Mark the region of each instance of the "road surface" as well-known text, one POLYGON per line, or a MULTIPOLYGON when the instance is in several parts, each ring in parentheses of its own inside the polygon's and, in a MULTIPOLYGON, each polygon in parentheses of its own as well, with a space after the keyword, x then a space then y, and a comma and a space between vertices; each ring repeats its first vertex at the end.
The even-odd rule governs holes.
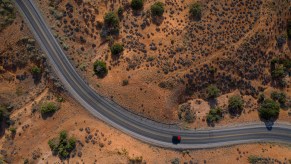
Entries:
POLYGON ((107 123, 133 137, 156 146, 177 149, 189 149, 208 148, 236 144, 262 141, 267 142, 276 142, 291 143, 291 126, 287 124, 276 124, 271 130, 267 130, 264 124, 255 124, 238 127, 230 127, 221 129, 209 130, 183 130, 174 125, 161 124, 133 114, 129 112, 117 104, 104 97, 97 94, 78 74, 75 69, 69 61, 61 47, 53 35, 49 27, 46 23, 33 0, 14 0, 17 6, 24 17, 29 27, 33 33, 41 47, 46 54, 55 72, 69 93, 83 106, 95 116, 107 123), (172 143, 172 135, 181 135, 182 139, 181 143, 177 144, 172 143))

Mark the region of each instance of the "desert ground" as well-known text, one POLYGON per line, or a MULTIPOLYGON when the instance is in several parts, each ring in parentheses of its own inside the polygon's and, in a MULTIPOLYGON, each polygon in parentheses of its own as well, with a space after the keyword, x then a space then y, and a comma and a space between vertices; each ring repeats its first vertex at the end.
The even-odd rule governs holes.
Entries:
MULTIPOLYGON (((194 1, 165 1, 165 12, 162 19, 155 23, 148 12, 154 1, 150 0, 145 1, 143 12, 134 13, 128 6, 128 1, 100 1, 84 0, 80 5, 72 0, 36 0, 47 21, 51 25, 56 37, 66 50, 68 56, 79 72, 97 92, 110 98, 135 113, 163 122, 174 122, 186 128, 213 128, 207 124, 206 117, 214 103, 206 97, 206 89, 209 84, 215 84, 222 92, 214 101, 215 106, 222 108, 224 113, 223 118, 214 125, 220 127, 260 121, 257 110, 259 109, 258 96, 263 92, 268 98, 273 91, 284 92, 287 96, 286 107, 282 108, 277 121, 290 122, 290 76, 283 77, 286 84, 283 88, 272 80, 269 65, 273 58, 291 59, 290 40, 278 48, 277 38, 284 34, 286 22, 290 17, 290 2, 285 0, 273 0, 236 1, 200 0, 203 7, 203 13, 200 21, 189 21, 188 6, 194 1), (104 14, 110 11, 116 12, 120 5, 124 7, 123 17, 120 21, 120 36, 105 39, 99 38, 104 14), (233 95, 240 95, 244 101, 244 110, 240 116, 232 116, 227 112, 228 98, 233 95), (181 104, 190 104, 189 108, 196 116, 194 122, 188 123, 178 117, 181 104), (108 67, 108 74, 103 78, 98 78, 93 71, 93 63, 97 60, 104 60, 108 67), (109 46, 113 42, 121 42, 125 50, 117 59, 112 57, 109 46), (128 81, 127 85, 122 84, 124 80, 128 81)), ((126 135, 94 117, 75 101, 65 90, 54 74, 46 58, 33 37, 20 14, 14 9, 15 13, 11 15, 5 25, 0 27, 0 82, 0 106, 9 121, 1 120, 0 139, 0 163, 149 163, 248 163, 252 158, 264 163, 290 163, 291 159, 290 145, 267 143, 258 143, 232 146, 212 149, 179 151, 165 149, 149 145, 126 135), (70 154, 70 158, 63 160, 51 151, 48 141, 58 136, 64 130, 76 139, 76 147, 70 154), (42 117, 41 106, 44 102, 54 102, 60 108, 50 117, 42 117), (41 72, 32 73, 34 68, 38 68, 41 72)))
MULTIPOLYGON (((220 107, 225 113, 225 118, 220 124, 251 122, 259 120, 257 112, 258 106, 257 100, 260 93, 265 94, 269 98, 272 91, 279 91, 287 94, 287 101, 290 105, 290 79, 288 75, 284 78, 285 86, 281 87, 271 78, 270 63, 273 58, 283 58, 290 61, 290 41, 286 42, 278 47, 278 39, 286 35, 286 25, 290 15, 290 5, 289 1, 279 0, 232 1, 206 0, 198 1, 202 6, 202 16, 200 21, 193 21, 189 19, 189 5, 197 1, 162 1, 165 5, 165 11, 162 17, 156 20, 150 15, 150 8, 154 1, 148 0, 144 2, 144 7, 141 11, 135 12, 130 7, 130 1, 61 1, 37 0, 39 6, 60 42, 66 50, 68 56, 77 69, 97 92, 108 97, 129 110, 135 113, 158 121, 185 124, 184 120, 179 119, 180 105, 184 103, 191 103, 190 110, 197 118, 191 123, 186 123, 190 128, 199 125, 205 125, 207 114, 213 106, 220 107), (120 18, 120 30, 119 35, 102 38, 103 18, 105 14, 111 11, 116 13, 121 6, 125 10, 120 18), (238 118, 230 119, 227 109, 228 95, 237 94, 244 99, 245 107, 242 115, 238 118), (93 71, 93 63, 97 60, 105 61, 108 68, 108 74, 102 78, 97 77, 93 71), (208 85, 216 85, 221 92, 217 99, 218 104, 214 104, 206 98, 208 85), (122 43, 125 50, 117 57, 110 54, 110 46, 114 43, 122 43)), ((288 108, 284 109, 279 119, 283 121, 288 121, 288 108)))

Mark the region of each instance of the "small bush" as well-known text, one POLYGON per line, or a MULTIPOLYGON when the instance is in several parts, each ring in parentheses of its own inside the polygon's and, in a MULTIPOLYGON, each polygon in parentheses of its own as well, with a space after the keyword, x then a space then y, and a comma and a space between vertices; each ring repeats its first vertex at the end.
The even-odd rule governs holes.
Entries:
POLYGON ((117 12, 119 17, 121 17, 123 15, 124 9, 123 7, 119 7, 117 12))
POLYGON ((191 17, 192 17, 197 20, 200 20, 201 18, 202 8, 200 4, 199 3, 195 3, 191 5, 190 8, 189 12, 191 17))
POLYGON ((286 68, 282 65, 280 65, 274 69, 271 73, 272 78, 275 79, 281 79, 285 77, 286 75, 285 70, 286 68))
POLYGON ((105 25, 107 25, 109 27, 115 27, 119 26, 119 19, 115 14, 114 12, 108 12, 110 13, 106 13, 104 17, 104 21, 105 25))
POLYGON ((257 100, 258 103, 262 103, 265 99, 265 95, 262 93, 260 93, 257 100))
POLYGON ((179 119, 184 121, 188 123, 193 123, 196 117, 195 113, 192 112, 191 109, 190 103, 183 103, 185 104, 181 104, 179 107, 179 110, 178 115, 179 119))
POLYGON ((124 49, 122 44, 116 43, 115 44, 110 47, 110 48, 112 55, 117 55, 121 53, 121 51, 122 53, 124 49))
POLYGON ((141 10, 143 7, 143 0, 132 0, 131 2, 131 6, 133 10, 141 10))
POLYGON ((265 120, 271 120, 276 119, 279 115, 280 109, 279 104, 274 101, 270 99, 266 99, 261 105, 259 110, 259 114, 260 118, 264 119, 265 120))
POLYGON ((243 100, 240 96, 236 95, 237 96, 231 96, 228 101, 228 107, 230 114, 235 116, 236 115, 240 115, 243 109, 243 104, 244 104, 243 100))
POLYGON ((76 145, 76 139, 72 137, 68 139, 67 136, 67 132, 65 131, 61 131, 59 135, 59 138, 54 138, 48 141, 48 144, 50 148, 53 153, 53 155, 59 155, 59 157, 63 159, 68 158, 70 154, 74 149, 76 145))
POLYGON ((55 113, 59 108, 57 104, 53 102, 46 102, 42 104, 40 110, 42 115, 47 115, 55 113))
POLYGON ((16 128, 14 127, 10 127, 9 129, 11 133, 11 134, 15 135, 16 133, 16 128))
POLYGON ((222 117, 222 110, 219 108, 213 108, 215 109, 211 109, 207 115, 207 121, 209 124, 213 124, 214 122, 218 122, 222 117))
POLYGON ((207 98, 215 98, 219 96, 220 95, 220 91, 215 85, 211 85, 207 87, 207 98))
POLYGON ((97 76, 102 78, 103 77, 107 75, 108 71, 106 65, 107 64, 103 61, 97 60, 96 62, 95 60, 94 67, 94 72, 97 76))
POLYGON ((34 75, 39 75, 41 73, 41 69, 39 67, 35 66, 33 68, 32 66, 31 73, 34 75))
POLYGON ((283 105, 284 103, 285 105, 286 99, 286 94, 282 92, 280 92, 280 93, 275 91, 271 93, 271 97, 274 101, 278 101, 279 103, 283 105))
POLYGON ((129 84, 129 81, 127 79, 122 81, 122 86, 125 86, 129 84))
POLYGON ((153 16, 162 16, 164 12, 164 4, 161 2, 155 2, 151 7, 151 12, 153 16))

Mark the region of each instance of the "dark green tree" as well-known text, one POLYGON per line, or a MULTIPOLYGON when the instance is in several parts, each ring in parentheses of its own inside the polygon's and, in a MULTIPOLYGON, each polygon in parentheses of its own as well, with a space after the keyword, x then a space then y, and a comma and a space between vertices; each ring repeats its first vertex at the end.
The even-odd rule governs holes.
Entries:
POLYGON ((240 115, 243 109, 243 104, 244 104, 243 100, 240 96, 236 95, 235 96, 231 96, 228 101, 228 105, 229 113, 232 115, 237 116, 235 115, 240 115))
POLYGON ((162 16, 164 12, 164 4, 161 2, 155 2, 151 7, 151 12, 153 16, 162 16))
POLYGON ((217 107, 218 108, 212 108, 207 115, 207 123, 209 124, 213 124, 214 122, 218 122, 222 117, 222 111, 221 109, 217 107))
POLYGON ((207 98, 215 98, 219 96, 220 94, 220 90, 214 85, 209 85, 207 88, 207 98))
POLYGON ((274 101, 270 99, 266 99, 261 105, 259 110, 259 114, 260 118, 261 118, 267 121, 276 119, 279 115, 280 109, 279 104, 274 101))
POLYGON ((118 27, 119 25, 119 19, 114 12, 108 12, 110 13, 106 13, 104 17, 104 22, 106 26, 111 27, 118 27))
POLYGON ((102 78, 103 77, 107 75, 108 71, 106 65, 107 64, 103 61, 97 60, 96 62, 95 60, 94 67, 94 72, 97 76, 102 78))
POLYGON ((190 8, 189 12, 191 17, 197 20, 200 20, 202 15, 202 8, 200 4, 199 3, 195 3, 191 5, 190 8))
POLYGON ((117 55, 121 53, 121 51, 122 53, 124 49, 122 44, 116 43, 114 44, 110 47, 110 48, 112 55, 117 55))
POLYGON ((141 10, 143 7, 143 0, 132 0, 131 2, 131 6, 133 10, 141 10))
POLYGON ((44 102, 41 106, 40 110, 42 115, 44 116, 52 114, 56 112, 59 108, 57 104, 53 102, 44 102))
POLYGON ((70 154, 74 149, 76 145, 76 139, 72 137, 68 139, 66 131, 61 131, 59 135, 59 138, 54 138, 48 141, 48 144, 52 151, 54 155, 59 155, 59 157, 63 159, 68 158, 70 154))

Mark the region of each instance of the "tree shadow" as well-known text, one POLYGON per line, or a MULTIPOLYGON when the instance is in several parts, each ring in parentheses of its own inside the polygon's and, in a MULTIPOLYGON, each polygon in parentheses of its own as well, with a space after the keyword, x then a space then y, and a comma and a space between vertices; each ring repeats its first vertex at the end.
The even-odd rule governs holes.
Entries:
POLYGON ((165 18, 162 16, 158 17, 160 16, 153 16, 152 14, 152 21, 155 25, 160 26, 163 22, 165 18))
POLYGON ((55 112, 51 112, 49 113, 41 114, 42 119, 46 120, 47 119, 53 116, 55 112))
POLYGON ((211 108, 215 108, 217 105, 217 99, 215 98, 210 98, 209 100, 208 98, 208 103, 211 108))
POLYGON ((271 120, 267 120, 260 117, 260 119, 263 123, 264 121, 265 126, 268 131, 271 131, 274 125, 274 123, 278 118, 278 117, 270 119, 271 120))
POLYGON ((287 41, 287 45, 290 51, 291 51, 291 39, 288 38, 287 41))

